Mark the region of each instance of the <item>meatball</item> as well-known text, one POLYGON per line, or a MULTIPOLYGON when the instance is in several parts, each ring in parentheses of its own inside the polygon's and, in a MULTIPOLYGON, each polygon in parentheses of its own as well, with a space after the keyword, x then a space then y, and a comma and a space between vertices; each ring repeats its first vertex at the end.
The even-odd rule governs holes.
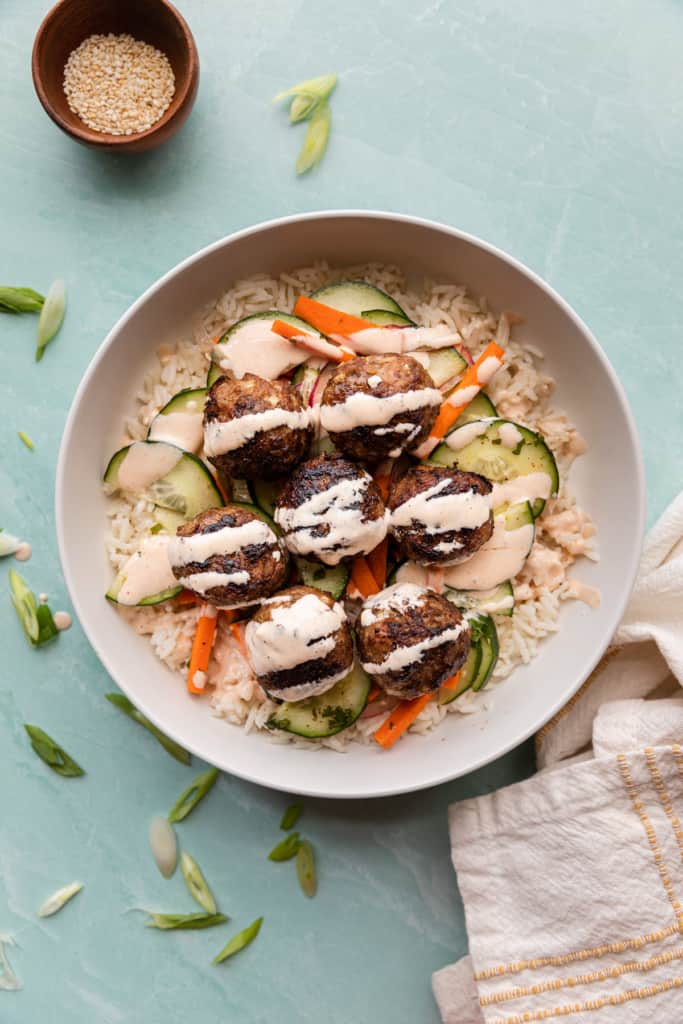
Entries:
POLYGON ((169 544, 168 555, 174 576, 185 587, 220 608, 240 608, 260 601, 281 587, 287 575, 287 554, 271 527, 247 509, 236 505, 228 505, 222 508, 210 509, 199 514, 191 521, 180 526, 169 544))
POLYGON ((412 699, 434 691, 447 679, 460 669, 467 657, 470 647, 470 629, 461 612, 445 598, 426 588, 410 583, 399 583, 384 590, 365 601, 356 628, 359 653, 363 667, 377 685, 391 695, 407 699, 412 699))
POLYGON ((469 558, 491 537, 493 530, 493 515, 491 505, 492 485, 487 479, 477 474, 438 466, 422 465, 410 469, 392 488, 388 502, 391 516, 390 528, 404 556, 423 564, 453 564, 469 558))
POLYGON ((431 377, 417 360, 407 355, 384 354, 359 357, 341 364, 333 373, 324 389, 320 411, 320 422, 338 449, 353 459, 373 463, 388 457, 394 458, 418 446, 427 436, 436 419, 442 398, 431 377))
POLYGON ((285 543, 289 550, 299 555, 312 557, 328 565, 334 565, 357 554, 365 554, 374 549, 385 537, 388 525, 388 515, 376 484, 367 472, 338 453, 324 454, 300 465, 285 484, 278 498, 274 519, 283 531, 285 543))
POLYGON ((286 380, 266 380, 248 372, 240 379, 222 377, 215 381, 207 393, 204 415, 204 448, 209 461, 226 477, 273 479, 286 474, 305 457, 312 437, 311 413, 303 405, 299 395, 286 380))
POLYGON ((279 593, 265 602, 247 625, 245 637, 249 661, 263 688, 274 698, 290 701, 296 701, 323 693, 348 674, 353 664, 354 652, 350 627, 343 607, 328 594, 307 586, 295 586, 279 593))

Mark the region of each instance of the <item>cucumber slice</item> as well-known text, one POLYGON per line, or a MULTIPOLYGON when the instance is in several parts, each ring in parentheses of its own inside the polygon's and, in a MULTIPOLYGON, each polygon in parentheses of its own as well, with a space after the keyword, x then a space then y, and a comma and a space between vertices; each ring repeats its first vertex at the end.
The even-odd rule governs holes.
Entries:
POLYGON ((383 309, 374 309, 370 310, 365 310, 360 314, 361 318, 379 326, 395 325, 396 326, 417 326, 414 322, 408 318, 406 314, 383 309))
POLYGON ((311 298, 342 312, 359 317, 364 313, 369 312, 384 311, 399 315, 405 320, 409 320, 404 310, 388 294, 377 288, 362 281, 338 281, 323 287, 312 293, 311 298))
MULTIPOLYGON (((162 538, 152 538, 144 543, 140 550, 130 557, 119 572, 105 595, 107 599, 114 603, 119 603, 119 596, 133 566, 138 574, 142 568, 142 577, 150 573, 158 579, 159 575, 157 563, 162 542, 162 538)), ((174 597, 182 591, 183 586, 175 582, 156 593, 146 594, 138 600, 134 606, 145 606, 155 605, 174 597)), ((168 580, 161 581, 170 583, 173 579, 173 575, 169 564, 167 570, 168 580)), ((168 543, 168 538, 163 538, 163 547, 168 543)), ((129 607, 133 606, 130 602, 125 602, 125 606, 129 607)), ((162 576, 167 574, 163 571, 162 576)))
POLYGON ((154 508, 154 516, 155 522, 161 526, 164 532, 175 535, 178 527, 186 521, 184 516, 169 509, 158 506, 154 508))
POLYGON ((342 564, 334 566, 326 566, 313 561, 300 557, 296 559, 296 564, 300 578, 305 585, 319 589, 328 593, 337 600, 341 598, 346 588, 349 577, 349 569, 342 564))
POLYGON ((311 444, 310 455, 311 458, 324 453, 328 454, 336 451, 334 444, 325 430, 321 427, 317 436, 311 444))
POLYGON ((471 401, 455 422, 454 426, 449 433, 461 426, 474 420, 487 419, 497 417, 497 411, 491 399, 482 391, 471 401))
POLYGON ((267 523, 277 537, 282 533, 269 514, 255 504, 247 502, 239 502, 235 501, 230 503, 234 506, 250 512, 258 518, 267 523))
POLYGON ((473 692, 479 691, 488 683, 497 662, 499 653, 499 644, 497 632, 494 621, 487 615, 474 615, 469 618, 470 627, 472 632, 472 638, 480 644, 482 655, 477 674, 472 683, 473 692))
POLYGON ((230 482, 230 489, 231 501, 240 504, 252 504, 253 500, 249 485, 246 481, 238 479, 232 479, 230 482))
POLYGON ((461 669, 457 687, 453 689, 440 689, 438 700, 439 705, 445 705, 450 703, 467 690, 471 688, 478 675, 482 657, 482 650, 480 642, 473 639, 467 658, 461 669))
POLYGON ((270 517, 273 517, 277 498, 282 488, 282 482, 274 481, 266 481, 258 479, 250 483, 249 489, 251 494, 251 501, 255 503, 258 507, 270 517))
MULTIPOLYGON (((207 379, 207 388, 226 372, 219 366, 219 359, 225 355, 225 348, 240 341, 247 332, 251 332, 255 321, 267 321, 271 323, 277 319, 300 328, 307 333, 322 337, 316 329, 300 318, 292 314, 277 310, 269 310, 250 315, 238 321, 223 334, 212 350, 212 360, 207 379)), ((295 352, 294 346, 289 346, 292 350, 292 358, 287 365, 283 364, 280 373, 284 373, 309 359, 311 354, 302 349, 300 353, 295 352)), ((258 373, 259 358, 258 353, 258 346, 255 346, 254 368, 253 372, 258 373)))
POLYGON ((103 479, 111 492, 121 489, 119 474, 124 461, 130 451, 140 446, 153 446, 179 453, 179 457, 171 469, 152 482, 144 489, 133 493, 143 493, 157 505, 176 512, 186 520, 191 519, 200 512, 210 508, 222 506, 223 501, 214 481, 206 466, 195 456, 165 442, 147 441, 137 441, 114 453, 105 471, 103 479))
POLYGON ((469 434, 473 428, 471 423, 456 429, 448 435, 446 442, 437 447, 430 457, 430 462, 481 474, 495 484, 503 485, 510 481, 519 481, 513 489, 499 488, 501 500, 497 500, 494 488, 494 503, 499 505, 527 501, 531 501, 534 518, 538 517, 544 508, 546 497, 556 494, 559 487, 559 475, 554 457, 541 435, 511 421, 499 418, 491 421, 479 420, 481 432, 470 439, 469 434), (520 439, 514 447, 507 447, 503 442, 500 430, 512 429, 520 439), (467 439, 461 448, 456 447, 459 435, 467 439), (525 491, 524 478, 528 478, 528 487, 525 491))
POLYGON ((204 387, 199 389, 184 389, 171 398, 167 404, 160 410, 151 422, 147 436, 149 440, 166 442, 195 453, 202 447, 203 435, 202 422, 206 391, 204 387))
MULTIPOLYGON (((158 593, 144 598, 137 602, 137 606, 147 606, 156 605, 168 600, 178 595, 184 589, 180 585, 175 587, 169 588, 158 593)), ((113 603, 118 603, 118 595, 126 579, 125 568, 117 575, 109 589, 104 596, 113 603)))
POLYGON ((512 616, 515 602, 513 586, 511 580, 507 580, 487 591, 474 591, 447 589, 443 595, 462 610, 479 612, 489 614, 500 614, 508 617, 512 616))
POLYGON ((440 387, 452 379, 463 374, 467 367, 467 362, 454 347, 445 347, 447 348, 433 350, 428 353, 429 360, 426 368, 435 383, 436 387, 440 387))
POLYGON ((308 738, 322 738, 334 735, 350 727, 358 718, 366 706, 372 682, 357 661, 350 673, 326 692, 318 696, 296 702, 283 702, 269 718, 266 724, 269 729, 278 729, 308 738))

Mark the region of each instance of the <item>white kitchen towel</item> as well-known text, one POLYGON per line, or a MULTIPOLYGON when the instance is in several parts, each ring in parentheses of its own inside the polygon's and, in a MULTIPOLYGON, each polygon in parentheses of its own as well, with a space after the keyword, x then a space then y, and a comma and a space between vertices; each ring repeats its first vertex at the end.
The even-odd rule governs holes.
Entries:
POLYGON ((465 908, 471 955, 434 975, 434 991, 445 1024, 511 1024, 564 1019, 581 1024, 682 1024, 683 1010, 683 747, 683 699, 642 700, 673 676, 683 683, 683 499, 678 497, 647 538, 636 589, 616 638, 620 646, 611 651, 582 691, 540 736, 538 748, 541 766, 555 768, 499 792, 457 804, 449 810, 452 855, 465 908), (580 757, 572 756, 592 742, 593 751, 580 757))

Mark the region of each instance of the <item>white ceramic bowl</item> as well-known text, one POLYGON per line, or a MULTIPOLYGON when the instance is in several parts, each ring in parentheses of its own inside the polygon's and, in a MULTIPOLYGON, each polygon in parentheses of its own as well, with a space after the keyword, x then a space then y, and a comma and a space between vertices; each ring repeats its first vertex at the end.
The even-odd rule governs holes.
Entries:
POLYGON ((395 214, 350 211, 295 216, 259 225, 221 240, 180 263, 138 299, 105 339, 78 388, 63 436, 57 472, 56 515, 61 560, 73 604, 85 632, 107 671, 136 705, 163 730, 200 757, 237 776, 277 789, 328 797, 370 797, 412 791, 458 777, 498 757, 536 731, 572 696, 602 655, 622 615, 635 576, 644 524, 644 480, 637 436, 624 393, 602 350, 580 319, 555 292, 517 261, 479 240, 445 226, 395 214), (525 318, 524 337, 545 352, 545 365, 557 380, 557 404, 567 411, 589 443, 589 451, 574 467, 572 487, 599 527, 600 563, 578 562, 573 575, 601 590, 602 606, 595 611, 576 601, 563 606, 560 632, 546 640, 538 657, 495 689, 490 711, 473 716, 450 715, 439 729, 427 737, 407 736, 390 753, 356 744, 346 755, 326 750, 311 752, 271 743, 266 735, 248 734, 210 715, 209 701, 189 698, 181 681, 156 659, 147 641, 135 635, 103 597, 111 576, 104 550, 105 504, 100 485, 102 471, 120 436, 122 418, 160 342, 177 339, 203 305, 227 289, 235 279, 257 272, 278 272, 321 259, 340 265, 371 260, 398 263, 408 271, 470 286, 475 295, 486 295, 495 309, 513 309, 525 318))

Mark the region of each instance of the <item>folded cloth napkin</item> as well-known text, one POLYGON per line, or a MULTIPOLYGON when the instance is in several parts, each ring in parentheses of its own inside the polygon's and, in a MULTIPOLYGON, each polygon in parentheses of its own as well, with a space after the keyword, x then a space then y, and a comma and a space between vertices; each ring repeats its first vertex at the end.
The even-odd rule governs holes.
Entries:
POLYGON ((683 1024, 683 746, 683 696, 673 697, 683 683, 683 498, 680 494, 647 537, 637 582, 614 644, 582 689, 537 736, 539 775, 501 791, 454 805, 450 810, 452 856, 465 909, 471 955, 433 975, 434 992, 445 1024, 514 1024, 561 1019, 580 1024, 683 1024))

